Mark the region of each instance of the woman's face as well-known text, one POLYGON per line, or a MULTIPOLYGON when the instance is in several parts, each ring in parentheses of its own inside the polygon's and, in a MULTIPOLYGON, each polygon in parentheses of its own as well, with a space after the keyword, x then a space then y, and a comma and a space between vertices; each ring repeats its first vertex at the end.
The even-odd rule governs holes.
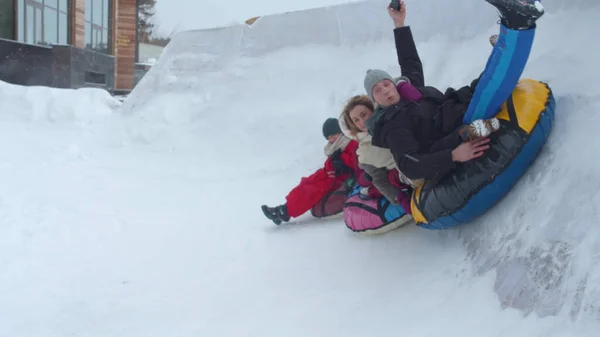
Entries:
POLYGON ((400 96, 396 87, 392 81, 388 80, 384 80, 379 82, 374 86, 372 91, 375 102, 383 106, 390 106, 395 104, 400 101, 400 96))
POLYGON ((352 121, 360 131, 365 132, 368 130, 365 124, 366 120, 367 120, 375 113, 363 105, 356 105, 353 109, 349 111, 349 116, 352 121))

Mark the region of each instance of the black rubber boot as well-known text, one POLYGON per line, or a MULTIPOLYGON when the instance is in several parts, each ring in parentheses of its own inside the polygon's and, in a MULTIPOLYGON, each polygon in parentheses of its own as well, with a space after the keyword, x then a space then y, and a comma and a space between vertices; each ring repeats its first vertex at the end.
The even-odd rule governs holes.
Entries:
POLYGON ((290 218, 287 213, 287 209, 286 205, 282 205, 275 207, 269 207, 265 205, 262 205, 261 207, 264 214, 267 218, 271 220, 277 225, 281 224, 281 222, 286 222, 290 220, 290 218))
POLYGON ((501 18, 501 23, 509 29, 518 30, 522 30, 529 29, 535 26, 535 21, 544 15, 544 9, 539 0, 484 0, 495 7, 496 7, 501 18))

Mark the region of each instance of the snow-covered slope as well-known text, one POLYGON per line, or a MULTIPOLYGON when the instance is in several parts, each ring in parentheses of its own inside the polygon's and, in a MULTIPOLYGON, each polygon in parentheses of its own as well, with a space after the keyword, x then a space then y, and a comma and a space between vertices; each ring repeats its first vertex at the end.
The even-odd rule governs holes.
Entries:
MULTIPOLYGON (((379 0, 258 20, 253 27, 179 33, 146 77, 122 105, 96 91, 68 91, 0 85, 1 136, 0 239, 0 336, 418 336, 427 336, 596 336, 600 328, 600 229, 600 176, 596 130, 600 126, 599 50, 595 43, 600 6, 592 1, 543 1, 548 13, 541 19, 526 76, 549 82, 557 98, 556 126, 541 156, 509 196, 477 222, 439 233, 409 226, 380 237, 360 237, 346 229, 342 220, 318 221, 307 215, 289 225, 277 227, 263 217, 259 205, 282 203, 289 189, 323 162, 321 124, 326 117, 337 117, 346 98, 362 92, 362 76, 367 68, 381 68, 399 74, 385 2, 379 0), (294 29, 277 29, 277 22, 297 23, 294 29), (302 34, 307 16, 316 28, 302 34)), ((472 3, 439 1, 409 2, 408 21, 415 35, 430 86, 460 86, 479 74, 490 50, 487 38, 498 29, 493 9, 482 0, 472 3)))

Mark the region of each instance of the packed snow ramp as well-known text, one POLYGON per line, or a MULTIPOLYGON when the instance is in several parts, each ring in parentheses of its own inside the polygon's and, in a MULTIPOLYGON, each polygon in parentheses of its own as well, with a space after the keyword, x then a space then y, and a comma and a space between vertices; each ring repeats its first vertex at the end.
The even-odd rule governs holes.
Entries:
MULTIPOLYGON (((600 89, 598 82, 600 50, 595 43, 599 29, 600 4, 591 0, 543 1, 547 14, 539 20, 534 46, 523 76, 548 83, 557 99, 554 131, 537 159, 509 195, 478 220, 441 233, 408 226, 379 237, 361 238, 346 230, 341 220, 321 224, 307 217, 279 228, 260 216, 261 203, 281 203, 288 190, 323 162, 321 124, 328 117, 337 117, 349 96, 364 93, 363 78, 366 69, 381 68, 396 76, 400 74, 393 43, 393 24, 386 11, 386 1, 368 1, 262 17, 248 24, 179 33, 173 38, 156 64, 134 90, 120 111, 132 120, 130 132, 147 144, 197 151, 190 155, 202 157, 210 182, 235 181, 238 188, 230 193, 247 194, 237 223, 212 223, 210 226, 228 226, 232 236, 265 242, 268 261, 247 260, 246 271, 235 274, 269 278, 270 287, 257 288, 257 294, 242 292, 224 308, 214 296, 215 313, 201 328, 220 336, 327 336, 338 330, 342 336, 453 336, 458 334, 484 336, 593 336, 600 328, 600 178, 597 131, 600 126, 600 89), (226 319, 230 310, 235 311, 235 323, 226 319), (259 190, 249 187, 260 182, 259 190)), ((424 67, 426 84, 442 89, 466 85, 482 71, 490 51, 488 37, 498 31, 496 10, 485 1, 408 1, 407 24, 411 26, 424 67)))

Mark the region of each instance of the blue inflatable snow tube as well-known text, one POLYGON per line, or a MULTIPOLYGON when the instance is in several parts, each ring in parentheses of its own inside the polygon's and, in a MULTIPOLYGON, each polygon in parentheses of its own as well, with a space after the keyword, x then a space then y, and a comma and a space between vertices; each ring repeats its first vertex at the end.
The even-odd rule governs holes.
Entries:
POLYGON ((505 196, 520 179, 535 159, 546 142, 553 126, 555 111, 555 100, 552 92, 547 84, 529 79, 520 81, 508 100, 503 104, 500 111, 496 116, 501 122, 501 128, 490 137, 491 145, 484 156, 466 163, 436 182, 426 181, 413 192, 411 203, 412 215, 418 226, 428 229, 437 230, 450 228, 473 220, 485 213, 505 196))

